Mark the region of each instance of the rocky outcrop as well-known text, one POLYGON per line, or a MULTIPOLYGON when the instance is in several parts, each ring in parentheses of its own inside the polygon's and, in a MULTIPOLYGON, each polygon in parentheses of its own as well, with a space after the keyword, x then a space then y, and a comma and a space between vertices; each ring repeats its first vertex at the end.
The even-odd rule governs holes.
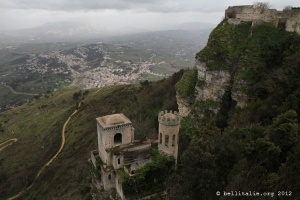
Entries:
POLYGON ((191 110, 191 106, 193 105, 194 101, 194 100, 190 98, 187 98, 181 97, 177 92, 176 96, 178 107, 180 117, 184 117, 188 115, 189 114, 191 110))
POLYGON ((230 75, 229 71, 222 70, 208 71, 206 67, 205 63, 196 60, 196 67, 198 71, 198 83, 196 87, 196 100, 208 100, 208 99, 216 101, 221 101, 221 99, 225 91, 226 87, 229 87, 230 75))
MULTIPOLYGON (((241 89, 246 85, 245 81, 234 76, 235 73, 231 73, 225 70, 215 70, 211 71, 207 69, 206 64, 196 59, 196 67, 198 71, 198 83, 195 88, 196 92, 195 96, 197 101, 208 101, 206 100, 217 102, 215 103, 220 103, 224 94, 226 90, 231 90, 231 94, 232 100, 236 102, 236 107, 244 107, 246 104, 247 98, 246 94, 241 89)), ((219 109, 211 109, 216 113, 219 109)))
POLYGON ((176 95, 179 113, 180 116, 183 117, 187 116, 190 112, 193 105, 195 101, 209 101, 208 105, 215 105, 208 109, 212 110, 216 114, 220 108, 217 108, 221 101, 227 87, 229 87, 230 77, 230 72, 223 70, 219 70, 211 71, 207 70, 205 63, 196 60, 196 65, 198 79, 197 83, 195 87, 195 97, 184 97, 177 92, 177 95, 176 95))

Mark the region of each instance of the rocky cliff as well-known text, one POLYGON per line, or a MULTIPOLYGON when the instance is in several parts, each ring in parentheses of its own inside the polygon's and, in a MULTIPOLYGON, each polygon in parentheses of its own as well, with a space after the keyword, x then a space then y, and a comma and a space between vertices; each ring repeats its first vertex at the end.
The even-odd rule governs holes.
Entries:
MULTIPOLYGON (((206 47, 196 55, 195 66, 197 73, 197 79, 195 85, 194 93, 187 95, 177 90, 177 98, 180 114, 183 116, 187 116, 193 105, 200 105, 197 109, 201 114, 208 113, 218 114, 223 105, 228 103, 227 110, 246 107, 249 100, 249 95, 262 96, 264 92, 261 86, 257 83, 262 75, 269 72, 269 68, 275 67, 283 61, 283 50, 279 48, 292 44, 289 38, 297 34, 284 32, 284 30, 299 33, 295 30, 299 27, 295 25, 293 30, 289 30, 289 21, 293 20, 293 24, 300 24, 300 9, 296 8, 288 8, 278 15, 276 10, 268 9, 264 3, 251 6, 237 6, 229 7, 225 12, 225 18, 210 34, 206 47), (284 26, 274 23, 273 17, 284 23, 284 26), (240 19, 239 23, 232 23, 232 19, 240 19), (271 20, 266 20, 265 16, 273 18, 271 20)), ((185 80, 183 84, 188 82, 185 80)))
MULTIPOLYGON (((197 54, 195 62, 195 72, 197 75, 197 79, 194 84, 194 94, 182 95, 182 92, 177 92, 177 97, 180 114, 186 117, 194 103, 199 103, 202 105, 198 108, 203 113, 207 111, 211 111, 216 115, 220 109, 224 95, 230 93, 230 97, 235 106, 242 108, 246 105, 247 100, 247 96, 243 90, 245 85, 247 85, 247 80, 244 79, 244 75, 247 71, 246 66, 242 64, 244 55, 246 51, 246 45, 242 44, 242 40, 247 39, 250 34, 251 28, 251 23, 246 23, 239 25, 232 25, 223 20, 211 33, 206 47, 197 54)), ((181 82, 185 83, 188 81, 183 81, 181 82)))
MULTIPOLYGON (((206 47, 196 55, 195 69, 186 72, 176 86, 178 103, 181 114, 188 115, 181 120, 179 151, 179 164, 177 174, 171 177, 169 185, 171 195, 175 200, 190 199, 218 199, 215 191, 256 191, 261 194, 266 191, 274 191, 269 197, 279 195, 281 188, 287 188, 287 196, 291 197, 300 196, 299 172, 300 158, 299 118, 300 114, 300 70, 300 37, 297 33, 278 28, 271 23, 264 22, 260 23, 244 22, 237 24, 231 24, 225 19, 211 32, 206 47)), ((219 199, 227 199, 225 195, 219 199)))

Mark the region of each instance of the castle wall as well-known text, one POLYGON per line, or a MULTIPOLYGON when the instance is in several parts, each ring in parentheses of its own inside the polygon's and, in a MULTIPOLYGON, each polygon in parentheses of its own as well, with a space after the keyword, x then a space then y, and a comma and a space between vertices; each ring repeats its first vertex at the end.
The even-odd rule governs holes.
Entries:
POLYGON ((233 24, 238 24, 243 21, 258 21, 271 22, 273 21, 275 17, 274 17, 277 11, 276 10, 272 10, 266 9, 260 7, 246 6, 236 6, 232 7, 229 7, 225 12, 225 18, 228 19, 228 23, 233 24))
POLYGON ((297 12, 293 12, 293 15, 289 18, 287 19, 286 24, 286 30, 290 32, 295 32, 299 34, 300 34, 300 9, 296 11, 299 11, 297 12))
POLYGON ((101 130, 102 129, 100 125, 97 122, 97 131, 98 143, 99 155, 101 159, 105 164, 107 160, 107 152, 106 152, 103 144, 103 140, 102 138, 103 136, 101 130))
POLYGON ((119 145, 129 144, 133 142, 134 138, 134 129, 131 124, 129 125, 121 125, 109 128, 102 128, 98 122, 97 124, 98 145, 99 151, 99 155, 103 162, 107 164, 107 165, 111 165, 113 164, 113 160, 112 155, 105 150, 107 150, 119 145), (122 135, 122 143, 119 143, 115 144, 114 141, 114 136, 119 133, 122 135))
POLYGON ((237 18, 229 18, 228 21, 229 24, 232 24, 237 25, 241 23, 241 20, 237 18))
POLYGON ((172 147, 173 143, 172 137, 175 135, 175 139, 174 143, 175 145, 178 144, 178 134, 177 134, 179 131, 179 127, 178 125, 172 126, 167 126, 163 124, 160 124, 159 129, 159 133, 163 133, 161 134, 162 138, 160 140, 160 135, 159 138, 159 144, 166 144, 165 137, 162 137, 168 135, 169 137, 168 143, 167 143, 169 147, 172 147), (161 141, 163 142, 160 143, 160 141, 161 141))
POLYGON ((118 180, 120 180, 120 178, 117 174, 115 182, 116 184, 115 185, 116 191, 119 196, 121 199, 121 200, 125 200, 126 199, 123 192, 122 183, 118 180))
MULTIPOLYGON (((99 155, 102 160, 105 164, 101 168, 101 181, 105 191, 115 188, 120 198, 124 200, 125 198, 117 169, 123 168, 131 176, 133 176, 137 170, 143 167, 147 163, 151 162, 151 157, 150 153, 152 141, 151 140, 142 142, 134 142, 134 129, 131 123, 125 116, 122 116, 126 123, 120 123, 119 117, 120 115, 111 115, 97 118, 97 131, 99 155)), ((177 159, 178 147, 178 138, 180 119, 178 112, 166 111, 160 113, 158 118, 159 122, 159 130, 162 134, 164 145, 161 144, 160 149, 165 153, 177 159), (168 143, 165 138, 166 136, 170 137, 168 143)), ((94 165, 96 165, 95 150, 91 154, 91 158, 94 165)))
POLYGON ((114 144, 114 138, 115 134, 120 133, 122 134, 122 145, 132 143, 134 139, 133 137, 134 131, 134 127, 133 129, 132 125, 122 125, 111 128, 103 129, 101 127, 102 139, 102 145, 103 145, 105 149, 112 148, 119 145, 114 144))
POLYGON ((114 169, 118 169, 123 167, 124 163, 124 157, 123 155, 117 156, 118 155, 113 155, 112 164, 114 168, 114 169))
POLYGON ((104 171, 106 170, 102 168, 101 173, 101 180, 103 184, 104 189, 105 191, 109 190, 113 188, 115 188, 115 184, 116 176, 114 172, 115 171, 104 171))
POLYGON ((300 34, 300 9, 294 8, 290 9, 286 9, 281 12, 276 11, 278 10, 272 9, 265 9, 260 7, 248 6, 234 6, 232 7, 228 7, 225 12, 225 18, 229 24, 233 24, 236 25, 241 23, 242 22, 252 21, 254 25, 261 22, 267 22, 272 23, 277 27, 281 28, 285 28, 286 31, 293 32, 300 34))

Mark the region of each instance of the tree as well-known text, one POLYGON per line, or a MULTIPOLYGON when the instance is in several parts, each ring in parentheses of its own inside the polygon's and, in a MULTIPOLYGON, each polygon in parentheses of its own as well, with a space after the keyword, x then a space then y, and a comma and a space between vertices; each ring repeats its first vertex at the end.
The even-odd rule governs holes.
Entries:
POLYGON ((289 110, 275 118, 271 127, 268 131, 270 139, 273 143, 277 145, 282 149, 284 158, 287 154, 287 152, 291 150, 299 137, 298 136, 298 121, 297 117, 298 117, 297 113, 293 110, 289 110))
POLYGON ((296 148, 293 153, 290 154, 287 158, 287 159, 286 163, 282 164, 282 165, 279 171, 280 178, 277 190, 282 190, 283 187, 285 191, 291 191, 293 197, 299 197, 300 195, 300 182, 299 184, 300 176, 300 144, 298 141, 298 144, 296 148))
POLYGON ((253 4, 254 8, 260 8, 264 10, 269 9, 271 7, 269 3, 267 2, 254 2, 253 4))

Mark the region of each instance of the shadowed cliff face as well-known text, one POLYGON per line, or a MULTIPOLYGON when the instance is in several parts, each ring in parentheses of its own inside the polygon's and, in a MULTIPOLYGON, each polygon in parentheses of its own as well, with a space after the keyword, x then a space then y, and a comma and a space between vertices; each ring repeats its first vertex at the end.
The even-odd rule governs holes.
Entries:
MULTIPOLYGON (((230 104, 241 108, 246 106, 247 96, 242 90, 247 81, 240 77, 240 73, 244 73, 245 67, 243 58, 247 50, 247 45, 246 43, 249 37, 251 29, 251 23, 247 23, 235 26, 231 25, 224 21, 217 26, 212 32, 210 36, 206 47, 196 55, 195 68, 197 75, 197 79, 195 84, 194 93, 189 95, 181 95, 180 91, 177 94, 177 100, 181 115, 186 116, 189 112, 194 102, 194 100, 202 105, 197 108, 202 116, 206 111, 216 115, 222 106, 222 98, 229 93, 231 101, 230 104)), ((188 81, 182 81, 185 83, 188 81)))
POLYGON ((269 191, 279 191, 283 186, 296 191, 295 195, 300 196, 299 183, 300 171, 296 169, 300 162, 299 154, 300 150, 299 123, 300 105, 300 73, 300 37, 297 33, 293 33, 277 28, 272 23, 263 23, 254 25, 250 22, 241 23, 237 25, 229 24, 225 19, 211 33, 206 47, 196 55, 196 82, 193 81, 193 76, 184 74, 177 86, 177 102, 179 106, 179 111, 190 111, 181 121, 179 151, 179 163, 177 173, 171 177, 169 183, 171 194, 175 200, 190 199, 216 199, 216 191, 256 191, 260 192, 269 191), (194 89, 192 94, 190 88, 194 84, 194 89), (191 98, 194 102, 188 102, 191 98))
POLYGON ((298 40, 299 36, 295 33, 289 33, 283 30, 277 28, 270 23, 263 23, 254 25, 250 22, 245 22, 238 25, 233 25, 224 20, 211 33, 206 47, 196 55, 195 67, 197 70, 197 81, 195 89, 195 96, 196 102, 200 102, 202 106, 197 108, 203 113, 205 108, 215 114, 219 112, 221 107, 225 104, 231 104, 227 111, 237 108, 245 108, 250 100, 254 98, 262 98, 269 93, 265 90, 271 91, 271 80, 265 81, 264 79, 270 78, 277 68, 286 64, 286 59, 289 53, 295 53, 295 46, 290 41, 298 40), (230 94, 230 102, 224 102, 225 95, 230 94))
MULTIPOLYGON (((246 83, 243 79, 239 77, 239 73, 241 73, 245 70, 244 59, 244 55, 247 54, 247 42, 249 39, 251 28, 251 23, 246 23, 236 26, 230 25, 225 21, 219 24, 211 34, 207 45, 204 50, 199 52, 196 57, 196 66, 198 70, 198 82, 202 83, 196 88, 198 101, 205 101, 210 100, 220 105, 222 102, 222 98, 226 91, 231 93, 232 101, 235 101, 238 107, 244 107, 246 104, 247 98, 246 94, 241 91, 242 86, 246 83)), ((215 113, 219 110, 215 107, 214 111, 215 113)))

